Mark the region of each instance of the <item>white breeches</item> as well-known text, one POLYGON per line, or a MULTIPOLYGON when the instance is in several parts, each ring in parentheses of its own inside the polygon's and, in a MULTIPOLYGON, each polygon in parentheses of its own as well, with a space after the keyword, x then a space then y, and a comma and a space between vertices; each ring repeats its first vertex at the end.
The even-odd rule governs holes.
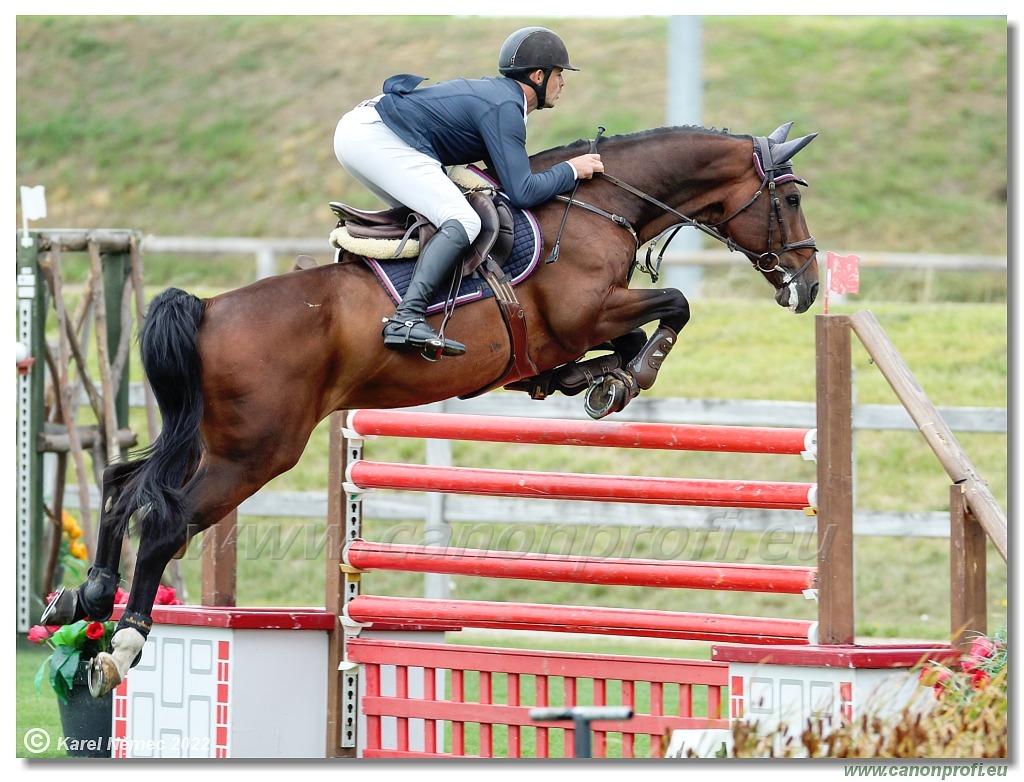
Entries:
POLYGON ((439 161, 414 149, 393 132, 382 120, 374 107, 361 105, 344 115, 337 125, 334 140, 335 153, 342 167, 371 191, 391 206, 403 205, 421 214, 437 227, 453 219, 461 222, 471 242, 480 234, 481 220, 458 187, 451 181, 439 161))

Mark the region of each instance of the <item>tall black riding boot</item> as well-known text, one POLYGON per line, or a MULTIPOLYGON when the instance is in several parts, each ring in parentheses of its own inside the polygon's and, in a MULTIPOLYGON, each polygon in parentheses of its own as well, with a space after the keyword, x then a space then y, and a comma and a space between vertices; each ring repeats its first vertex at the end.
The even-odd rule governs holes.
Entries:
POLYGON ((465 354, 466 347, 457 341, 441 338, 425 320, 426 310, 440 286, 450 278, 463 252, 471 244, 461 223, 456 220, 449 220, 442 224, 420 253, 408 290, 392 317, 387 320, 382 332, 385 346, 390 349, 402 351, 422 351, 428 359, 431 355, 459 356, 465 354))

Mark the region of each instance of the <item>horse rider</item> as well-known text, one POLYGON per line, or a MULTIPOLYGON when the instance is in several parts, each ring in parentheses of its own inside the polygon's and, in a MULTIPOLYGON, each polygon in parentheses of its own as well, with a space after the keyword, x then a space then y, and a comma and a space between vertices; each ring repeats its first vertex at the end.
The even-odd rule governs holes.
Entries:
POLYGON ((573 188, 576 179, 586 179, 604 169, 598 154, 585 154, 532 174, 526 147, 526 123, 529 112, 554 107, 564 85, 563 70, 579 70, 570 64, 567 49, 560 37, 547 28, 527 27, 510 34, 500 49, 498 67, 501 77, 464 78, 418 87, 426 78, 403 73, 385 80, 382 94, 359 104, 339 120, 334 139, 335 154, 344 169, 391 206, 403 205, 427 218, 438 229, 421 251, 407 292, 392 317, 386 319, 382 334, 386 348, 402 351, 420 351, 429 343, 442 346, 442 355, 459 356, 467 351, 462 343, 440 337, 425 320, 426 310, 442 284, 450 278, 460 257, 481 231, 480 219, 456 184, 449 179, 444 166, 486 161, 513 206, 528 209, 573 188))

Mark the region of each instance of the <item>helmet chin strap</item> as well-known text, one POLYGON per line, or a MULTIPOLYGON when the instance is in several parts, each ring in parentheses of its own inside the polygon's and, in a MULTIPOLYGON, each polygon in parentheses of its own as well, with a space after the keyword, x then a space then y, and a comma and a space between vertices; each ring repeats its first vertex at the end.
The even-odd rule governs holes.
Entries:
POLYGON ((546 91, 549 79, 553 70, 550 68, 542 71, 545 76, 539 85, 535 83, 525 74, 517 79, 517 80, 533 89, 537 97, 537 110, 541 110, 547 108, 546 103, 546 91))
POLYGON ((550 68, 543 71, 544 75, 543 79, 540 85, 533 85, 536 92, 537 92, 538 102, 537 110, 548 108, 546 104, 546 93, 548 82, 553 71, 554 70, 550 68))

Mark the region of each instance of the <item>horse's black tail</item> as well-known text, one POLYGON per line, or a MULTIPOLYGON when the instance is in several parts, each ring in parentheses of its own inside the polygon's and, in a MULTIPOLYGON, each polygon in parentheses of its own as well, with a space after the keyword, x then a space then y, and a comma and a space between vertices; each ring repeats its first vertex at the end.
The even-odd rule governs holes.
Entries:
POLYGON ((197 469, 202 453, 202 443, 199 430, 203 415, 202 375, 197 343, 198 329, 206 306, 204 301, 183 291, 172 288, 161 293, 151 302, 139 336, 141 362, 159 407, 162 419, 162 430, 154 443, 133 457, 143 462, 119 494, 113 512, 122 535, 133 512, 143 509, 144 525, 149 534, 179 538, 186 520, 182 489, 197 469))

